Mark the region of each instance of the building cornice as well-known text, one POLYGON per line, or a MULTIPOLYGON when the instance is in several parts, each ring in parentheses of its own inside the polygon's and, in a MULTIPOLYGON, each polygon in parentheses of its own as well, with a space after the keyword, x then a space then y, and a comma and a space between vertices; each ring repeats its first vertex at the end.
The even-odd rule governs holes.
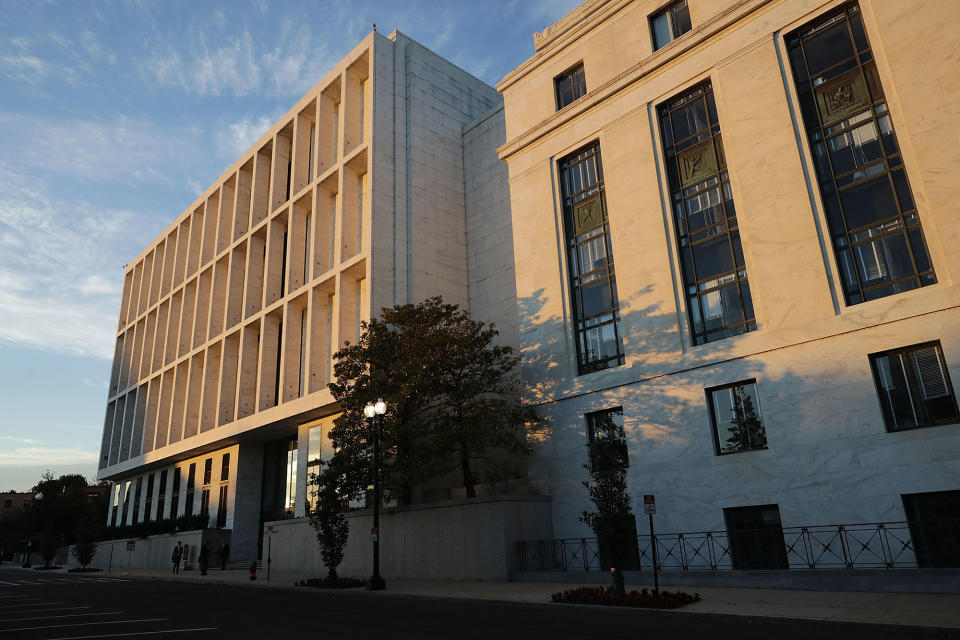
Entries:
MULTIPOLYGON (((500 159, 506 161, 513 155, 636 82, 641 80, 706 42, 735 23, 754 13, 774 0, 740 0, 726 9, 713 16, 688 32, 589 92, 579 99, 516 136, 497 149, 500 159)), ((605 1, 609 10, 601 13, 594 11, 581 28, 558 34, 553 46, 532 58, 505 78, 497 87, 501 92, 554 54, 556 49, 595 27, 630 1, 597 0, 597 4, 605 1)))

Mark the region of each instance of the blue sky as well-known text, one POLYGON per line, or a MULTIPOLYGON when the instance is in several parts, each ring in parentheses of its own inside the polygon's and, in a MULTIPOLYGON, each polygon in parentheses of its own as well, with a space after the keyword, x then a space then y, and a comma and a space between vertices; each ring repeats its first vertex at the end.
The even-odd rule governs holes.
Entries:
POLYGON ((569 12, 580 0, 366 0, 302 2, 269 1, 160 1, 66 2, 0 0, 0 243, 0 490, 30 488, 43 472, 95 474, 122 281, 122 269, 370 30, 375 21, 383 34, 398 29, 492 85, 534 53, 531 36, 569 12))

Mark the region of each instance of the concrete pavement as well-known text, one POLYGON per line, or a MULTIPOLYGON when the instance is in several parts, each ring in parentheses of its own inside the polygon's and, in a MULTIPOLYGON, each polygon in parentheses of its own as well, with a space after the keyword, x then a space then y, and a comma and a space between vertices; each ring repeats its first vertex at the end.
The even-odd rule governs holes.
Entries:
MULTIPOLYGON (((960 638, 960 595, 951 594, 872 593, 705 587, 701 588, 673 587, 667 582, 660 589, 699 592, 703 601, 664 613, 677 613, 835 621, 888 624, 941 628, 955 630, 960 638)), ((399 596, 444 599, 488 600, 521 603, 549 603, 551 593, 584 585, 580 583, 490 582, 393 579, 387 581, 387 592, 368 592, 372 598, 399 596)), ((211 569, 207 576, 202 576, 196 569, 175 574, 162 570, 132 569, 131 577, 194 583, 244 585, 252 588, 303 589, 294 586, 295 581, 312 576, 273 571, 268 582, 265 568, 258 571, 258 579, 251 582, 247 571, 211 569)), ((628 589, 651 588, 651 585, 626 585, 628 589)), ((123 570, 114 570, 111 575, 123 575, 123 570)))

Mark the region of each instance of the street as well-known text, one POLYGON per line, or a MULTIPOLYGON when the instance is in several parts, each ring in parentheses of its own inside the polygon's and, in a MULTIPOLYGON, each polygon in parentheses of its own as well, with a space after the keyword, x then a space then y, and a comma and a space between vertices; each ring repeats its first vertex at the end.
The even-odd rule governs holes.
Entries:
POLYGON ((0 638, 34 638, 67 640, 119 637, 232 638, 329 637, 409 639, 432 638, 535 639, 634 638, 719 638, 796 640, 814 638, 957 638, 957 631, 805 620, 727 616, 681 612, 416 597, 383 592, 318 590, 306 588, 264 588, 258 585, 195 584, 133 578, 101 573, 76 574, 30 571, 0 567, 0 638))

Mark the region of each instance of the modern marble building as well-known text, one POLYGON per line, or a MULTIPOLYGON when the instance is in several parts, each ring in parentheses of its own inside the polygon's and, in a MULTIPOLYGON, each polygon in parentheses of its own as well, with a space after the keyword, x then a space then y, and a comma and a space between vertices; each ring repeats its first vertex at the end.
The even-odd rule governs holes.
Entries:
POLYGON ((590 0, 535 37, 535 54, 497 84, 504 97, 507 142, 497 150, 509 170, 516 262, 517 294, 528 397, 552 422, 539 441, 531 472, 552 501, 555 537, 591 535, 577 517, 588 504, 583 486, 588 441, 614 438, 625 443, 628 484, 637 511, 645 494, 655 494, 659 530, 685 532, 847 523, 960 518, 960 420, 956 399, 960 365, 959 219, 952 206, 960 183, 955 61, 960 53, 960 13, 938 2, 863 0, 858 3, 815 0, 735 1, 590 0))
POLYGON ((99 478, 114 481, 109 523, 119 525, 208 512, 211 525, 232 529, 234 559, 255 558, 262 523, 304 513, 307 473, 331 448, 325 434, 337 410, 329 390, 333 352, 346 341, 356 341, 361 322, 382 308, 441 294, 445 300, 476 308, 481 319, 495 321, 509 341, 516 337, 506 169, 494 152, 503 139, 502 98, 494 89, 398 32, 385 36, 373 31, 127 266, 101 452, 99 478), (495 250, 477 251, 491 236, 489 229, 500 229, 495 250))
POLYGON ((960 517, 960 414, 951 373, 960 370, 959 220, 951 205, 960 183, 956 67, 960 46, 960 13, 923 0, 679 0, 589 0, 534 38, 535 54, 491 88, 400 34, 370 34, 127 267, 99 476, 114 481, 113 524, 208 510, 214 523, 232 529, 235 552, 253 554, 264 522, 304 512, 305 472, 329 446, 323 436, 336 410, 328 390, 332 354, 376 309, 439 294, 498 324, 504 341, 522 351, 526 397, 548 420, 531 438, 530 481, 550 502, 553 537, 591 536, 577 516, 590 505, 583 485, 588 442, 612 441, 622 448, 630 496, 655 495, 660 531, 741 530, 859 522, 932 521, 960 517))

